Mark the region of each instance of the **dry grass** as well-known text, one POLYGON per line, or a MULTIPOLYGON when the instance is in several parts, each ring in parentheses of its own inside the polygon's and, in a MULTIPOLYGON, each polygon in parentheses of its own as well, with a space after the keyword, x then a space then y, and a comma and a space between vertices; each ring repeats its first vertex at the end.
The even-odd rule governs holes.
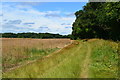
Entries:
POLYGON ((50 53, 58 49, 58 48, 62 48, 66 45, 70 44, 72 41, 69 39, 33 39, 17 38, 2 38, 2 50, 3 66, 3 71, 5 71, 5 70, 16 66, 21 62, 23 62, 28 61, 28 57, 29 58, 33 60, 37 59, 43 56, 48 55, 48 53, 50 53))

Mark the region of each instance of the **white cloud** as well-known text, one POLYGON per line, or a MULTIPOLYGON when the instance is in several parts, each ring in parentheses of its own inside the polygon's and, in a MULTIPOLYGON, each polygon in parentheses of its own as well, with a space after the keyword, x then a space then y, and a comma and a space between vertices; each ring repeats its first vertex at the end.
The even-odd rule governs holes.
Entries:
POLYGON ((46 32, 55 33, 66 34, 70 34, 72 30, 72 28, 65 28, 69 26, 72 27, 72 24, 75 19, 75 17, 73 16, 64 16, 62 15, 67 15, 65 14, 69 12, 53 11, 47 11, 41 12, 32 8, 31 6, 25 5, 26 6, 18 5, 15 6, 11 5, 5 5, 7 4, 3 5, 3 23, 2 23, 4 31, 3 29, 4 32, 11 30, 10 31, 14 30, 12 31, 22 32, 26 30, 26 32, 46 32), (15 24, 12 26, 7 27, 7 30, 6 27, 4 25, 6 24, 6 20, 8 21, 21 20, 22 23, 18 25, 19 24, 15 24), (43 26, 48 27, 48 29, 45 29, 44 31, 40 31, 42 30, 39 28, 43 26), (59 15, 62 17, 57 17, 53 16, 49 17, 46 17, 46 15, 59 15), (29 25, 23 23, 31 23, 31 22, 35 24, 29 25), (65 23, 70 25, 62 25, 62 23, 65 23), (14 28, 15 27, 17 28, 14 28))

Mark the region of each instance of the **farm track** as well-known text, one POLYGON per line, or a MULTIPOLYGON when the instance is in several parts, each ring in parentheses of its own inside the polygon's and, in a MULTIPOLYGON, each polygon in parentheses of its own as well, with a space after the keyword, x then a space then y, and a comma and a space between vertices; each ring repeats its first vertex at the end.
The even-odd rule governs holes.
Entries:
POLYGON ((86 46, 88 48, 84 50, 86 50, 85 54, 87 55, 85 56, 84 57, 84 61, 83 59, 82 66, 81 65, 80 69, 81 67, 80 78, 88 78, 89 77, 89 73, 88 75, 89 71, 90 58, 91 52, 91 45, 89 44, 86 45, 85 43, 80 43, 82 44, 78 44, 80 45, 76 48, 75 52, 71 53, 68 57, 64 58, 61 62, 53 67, 50 68, 46 70, 46 72, 45 72, 40 76, 44 76, 43 77, 47 74, 48 71, 51 71, 55 69, 55 68, 59 68, 58 67, 63 65, 63 63, 69 61, 71 57, 76 57, 76 54, 79 54, 76 52, 80 52, 81 55, 81 52, 80 51, 83 46, 86 46))
POLYGON ((82 44, 80 45, 79 46, 75 51, 75 52, 70 54, 69 57, 64 58, 60 63, 55 65, 47 70, 45 70, 47 71, 40 76, 42 76, 46 75, 47 72, 59 67, 60 65, 61 67, 63 63, 68 61, 70 58, 71 57, 75 56, 75 53, 79 51, 82 46, 82 44))
MULTIPOLYGON (((68 45, 66 46, 62 49, 59 50, 43 58, 43 60, 46 60, 48 57, 48 61, 50 57, 51 58, 57 54, 59 54, 63 55, 64 53, 65 57, 61 60, 60 61, 59 63, 56 63, 52 65, 50 64, 51 65, 48 64, 49 67, 47 69, 46 67, 44 71, 43 69, 43 72, 38 73, 41 75, 35 77, 40 78, 44 78, 47 74, 48 76, 48 71, 51 72, 57 72, 53 70, 58 69, 60 68, 58 67, 61 67, 66 64, 69 64, 69 61, 72 61, 72 58, 77 58, 75 59, 80 58, 77 60, 79 60, 81 57, 83 61, 78 61, 78 63, 80 62, 79 66, 80 64, 79 69, 82 71, 79 72, 78 70, 78 75, 80 75, 80 78, 87 78, 88 76, 88 70, 89 72, 88 67, 89 63, 90 59, 89 59, 91 51, 90 45, 85 44, 87 43, 82 42, 78 42, 77 44, 73 42, 74 44, 74 48, 73 48, 70 46, 72 45, 68 45), (67 49, 67 50, 64 48, 67 48, 67 47, 71 47, 72 48, 73 50, 72 51, 69 49, 67 49), (58 52, 63 51, 62 53, 60 53, 58 52), (80 56, 77 55, 82 55, 82 57, 80 56), (64 49, 67 51, 65 52, 64 50, 64 49), (76 49, 75 47, 76 45, 76 49), (82 67, 81 65, 82 63, 82 67), (66 56, 67 55, 69 56, 66 56)), ((27 64, 29 67, 29 64, 33 64, 37 62, 37 60, 32 62, 31 62, 27 64)), ((20 65, 22 66, 19 66, 13 69, 16 70, 14 69, 19 69, 20 67, 24 67, 24 65, 20 65)), ((33 74, 27 74, 31 76, 33 74)), ((13 70, 12 68, 11 70, 13 70)), ((38 61, 39 63, 39 60, 38 61)))
POLYGON ((89 70, 90 58, 91 52, 91 48, 90 44, 87 44, 88 49, 86 50, 87 52, 86 51, 86 56, 83 62, 83 65, 81 71, 82 69, 80 76, 80 78, 88 78, 89 77, 88 73, 89 75, 89 70))

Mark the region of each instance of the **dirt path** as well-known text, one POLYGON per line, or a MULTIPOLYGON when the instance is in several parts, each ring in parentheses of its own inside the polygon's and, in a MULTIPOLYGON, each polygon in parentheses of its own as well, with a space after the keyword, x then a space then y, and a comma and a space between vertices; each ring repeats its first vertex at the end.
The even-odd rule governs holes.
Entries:
POLYGON ((82 68, 81 71, 82 69, 80 76, 80 78, 88 78, 89 77, 88 72, 89 74, 89 70, 90 58, 91 52, 91 48, 90 44, 87 44, 88 50, 87 48, 86 56, 84 60, 82 65, 84 65, 80 68, 82 68))

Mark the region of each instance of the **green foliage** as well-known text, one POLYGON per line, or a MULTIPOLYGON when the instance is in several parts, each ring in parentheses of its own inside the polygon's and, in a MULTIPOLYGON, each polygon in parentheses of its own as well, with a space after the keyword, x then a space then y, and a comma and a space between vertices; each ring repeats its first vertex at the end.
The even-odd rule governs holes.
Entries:
POLYGON ((70 35, 62 35, 58 34, 44 33, 32 33, 28 32, 30 33, 15 33, 17 34, 13 33, 0 33, 0 36, 1 34, 3 38, 39 38, 43 39, 50 38, 70 38, 72 36, 70 35))
POLYGON ((95 3, 89 2, 91 3, 87 3, 86 6, 84 6, 83 10, 78 11, 75 13, 76 17, 76 19, 74 23, 73 24, 73 29, 72 27, 73 31, 72 34, 74 39, 77 39, 77 37, 84 39, 85 38, 102 38, 107 39, 120 40, 120 26, 119 28, 120 24, 120 2, 116 2, 112 3, 108 2, 104 3, 98 2, 93 2, 95 3))

